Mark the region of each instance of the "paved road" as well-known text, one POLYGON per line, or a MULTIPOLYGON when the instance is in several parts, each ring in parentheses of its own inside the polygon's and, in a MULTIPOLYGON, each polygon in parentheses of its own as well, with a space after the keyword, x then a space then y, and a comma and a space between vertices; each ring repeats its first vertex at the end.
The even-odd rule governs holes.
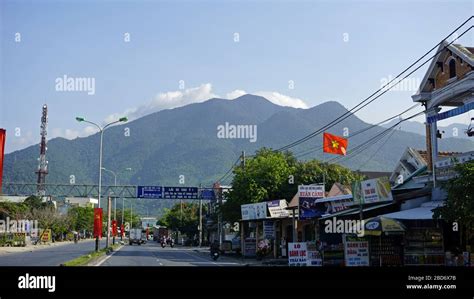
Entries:
POLYGON ((172 248, 168 247, 163 248, 156 242, 150 241, 142 245, 126 245, 109 257, 101 266, 240 266, 241 264, 240 260, 238 259, 222 256, 216 261, 213 261, 207 253, 195 251, 191 248, 181 247, 176 247, 172 248))
MULTIPOLYGON (((59 266, 60 264, 95 250, 95 240, 83 240, 76 244, 73 243, 65 245, 53 246, 42 249, 38 249, 31 252, 30 251, 17 253, 8 253, 0 255, 0 266, 59 266)), ((100 248, 105 248, 105 238, 101 240, 100 248)))

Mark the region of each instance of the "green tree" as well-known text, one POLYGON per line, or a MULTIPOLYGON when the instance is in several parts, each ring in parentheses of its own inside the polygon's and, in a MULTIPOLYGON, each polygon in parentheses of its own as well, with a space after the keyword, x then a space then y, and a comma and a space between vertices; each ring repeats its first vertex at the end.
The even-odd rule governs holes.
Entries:
POLYGON ((456 165, 455 169, 457 176, 445 183, 443 187, 447 192, 447 198, 446 205, 435 210, 434 214, 434 218, 439 219, 443 219, 448 222, 458 222, 461 232, 461 244, 463 248, 466 243, 466 238, 469 243, 472 243, 471 237, 474 226, 474 162, 470 161, 470 162, 456 165))
MULTIPOLYGON (((116 215, 117 219, 117 226, 118 224, 119 228, 122 223, 122 213, 124 214, 124 226, 127 222, 131 224, 132 224, 131 216, 133 219, 133 227, 135 228, 139 227, 141 223, 140 216, 137 214, 133 213, 133 211, 129 209, 125 209, 125 210, 126 211, 122 212, 122 209, 117 209, 116 215)), ((113 211, 111 219, 113 220, 113 211)))
POLYGON ((90 207, 86 207, 72 206, 68 211, 68 216, 70 217, 71 225, 72 230, 81 231, 85 230, 91 232, 93 231, 94 221, 94 208, 90 207))
POLYGON ((321 183, 325 180, 327 191, 336 181, 349 186, 353 181, 363 179, 362 176, 342 166, 324 163, 316 160, 304 161, 297 161, 295 157, 289 152, 282 153, 263 148, 256 153, 255 157, 248 159, 244 168, 240 167, 235 167, 231 191, 225 195, 226 203, 222 205, 221 209, 225 220, 232 222, 237 221, 241 216, 241 211, 240 207, 242 204, 255 203, 269 200, 282 199, 290 200, 296 193, 299 185, 304 184, 321 183))
MULTIPOLYGON (((193 237, 198 233, 199 219, 199 204, 183 202, 181 207, 181 203, 176 204, 170 209, 165 209, 164 215, 160 219, 158 223, 167 227, 173 230, 178 230, 182 233, 189 237, 193 237)), ((205 213, 205 209, 203 206, 203 214, 205 213)))

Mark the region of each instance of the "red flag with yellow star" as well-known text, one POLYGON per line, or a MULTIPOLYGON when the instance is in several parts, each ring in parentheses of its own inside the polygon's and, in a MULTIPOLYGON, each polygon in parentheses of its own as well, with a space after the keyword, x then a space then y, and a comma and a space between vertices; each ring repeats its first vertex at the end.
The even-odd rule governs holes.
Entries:
POLYGON ((342 155, 346 155, 348 143, 348 139, 327 133, 324 133, 323 136, 323 152, 328 153, 342 155))
POLYGON ((94 237, 97 238, 97 237, 100 238, 102 237, 102 208, 94 208, 94 237))

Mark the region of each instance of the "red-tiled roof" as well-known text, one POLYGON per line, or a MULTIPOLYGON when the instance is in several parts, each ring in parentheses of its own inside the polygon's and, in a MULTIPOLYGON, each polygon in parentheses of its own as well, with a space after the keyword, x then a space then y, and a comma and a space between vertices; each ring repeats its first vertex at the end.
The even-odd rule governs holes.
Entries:
MULTIPOLYGON (((455 156, 463 153, 461 152, 444 152, 440 151, 442 152, 438 152, 438 157, 448 157, 455 156)), ((417 151, 424 160, 426 163, 427 161, 428 154, 426 150, 417 150, 417 151)))

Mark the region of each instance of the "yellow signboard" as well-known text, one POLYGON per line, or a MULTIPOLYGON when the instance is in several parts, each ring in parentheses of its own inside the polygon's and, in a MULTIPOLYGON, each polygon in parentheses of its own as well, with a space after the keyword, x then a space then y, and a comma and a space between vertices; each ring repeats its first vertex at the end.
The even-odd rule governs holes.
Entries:
POLYGON ((51 229, 45 229, 41 235, 41 242, 51 242, 51 229))

